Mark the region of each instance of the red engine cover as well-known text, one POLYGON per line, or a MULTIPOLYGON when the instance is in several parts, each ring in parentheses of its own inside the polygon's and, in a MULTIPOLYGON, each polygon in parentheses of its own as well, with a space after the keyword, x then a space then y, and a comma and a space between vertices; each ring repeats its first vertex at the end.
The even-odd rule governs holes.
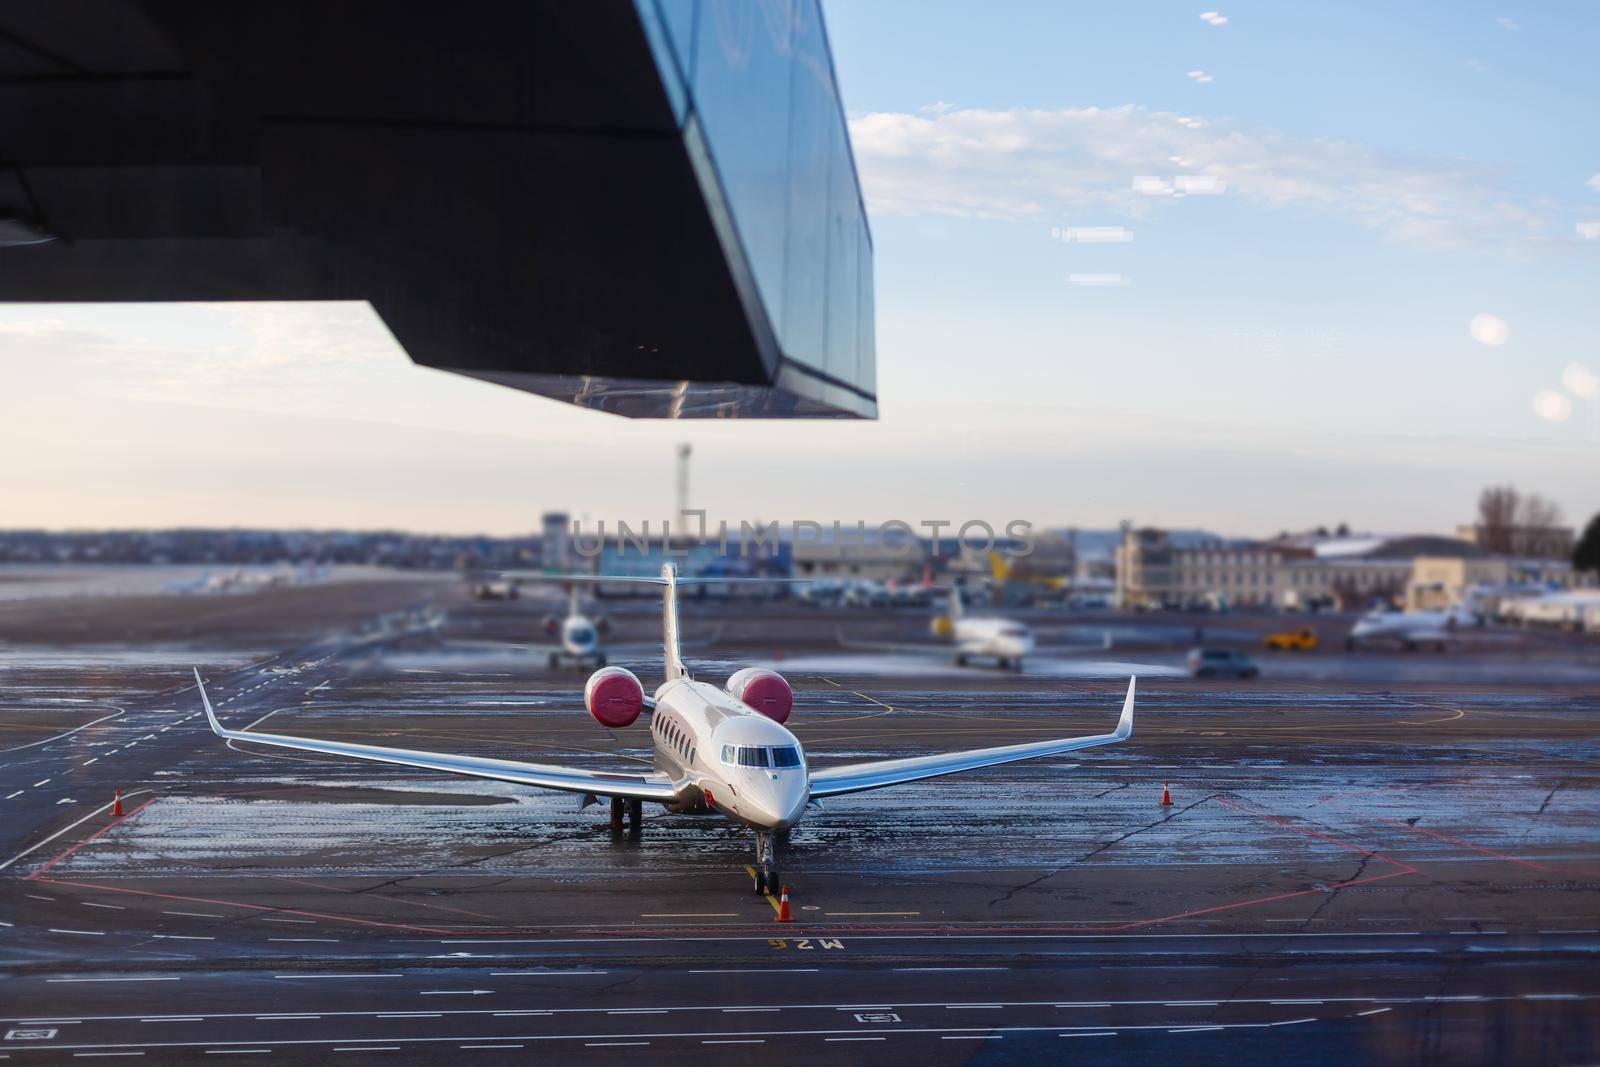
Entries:
POLYGON ((793 706, 793 695, 791 686, 780 674, 764 668, 748 667, 735 673, 729 680, 726 688, 731 695, 756 711, 781 724, 787 721, 793 706))
POLYGON ((638 717, 643 707, 643 692, 641 683, 633 673, 622 667, 610 666, 596 671, 587 681, 584 692, 584 700, 587 709, 596 721, 609 728, 619 728, 631 725, 638 717))

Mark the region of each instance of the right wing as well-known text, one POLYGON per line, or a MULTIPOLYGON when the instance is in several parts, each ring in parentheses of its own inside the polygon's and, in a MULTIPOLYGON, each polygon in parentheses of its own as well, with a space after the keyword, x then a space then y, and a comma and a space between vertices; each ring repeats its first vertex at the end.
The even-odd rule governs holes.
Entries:
POLYGON ((1136 679, 1130 679, 1121 716, 1115 729, 1110 733, 899 759, 852 764, 812 772, 810 776, 810 796, 816 799, 870 790, 1027 759, 1048 756, 1121 741, 1131 736, 1133 723, 1136 679))
POLYGON ((211 729, 221 738, 353 758, 576 793, 641 800, 666 801, 677 795, 669 777, 654 771, 643 774, 614 773, 489 758, 449 754, 227 729, 218 721, 197 669, 194 674, 211 729))

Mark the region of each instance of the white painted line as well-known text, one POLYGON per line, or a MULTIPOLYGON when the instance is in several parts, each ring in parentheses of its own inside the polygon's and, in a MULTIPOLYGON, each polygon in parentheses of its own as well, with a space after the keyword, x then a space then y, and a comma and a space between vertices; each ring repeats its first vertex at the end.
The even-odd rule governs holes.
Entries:
MULTIPOLYGON (((30 854, 69 832, 95 816, 110 810, 114 802, 114 799, 91 811, 73 823, 0 863, 0 870, 4 870, 30 854)), ((125 795, 123 799, 129 799, 134 796, 151 792, 151 789, 140 789, 125 795)), ((46 897, 39 897, 36 899, 54 899, 46 897)))
POLYGON ((61 934, 68 934, 90 936, 105 936, 105 932, 101 931, 85 931, 72 929, 56 928, 49 928, 49 932, 61 934))
POLYGON ((1268 1024, 1273 1027, 1303 1024, 1318 1021, 1313 1017, 1307 1017, 1296 1019, 1279 1021, 1268 1024))
POLYGON ((338 1052, 347 1051, 395 1051, 399 1050, 399 1046, 363 1046, 359 1047, 335 1047, 332 1051, 338 1052))
POLYGON ((221 913, 200 913, 181 911, 163 911, 162 914, 196 917, 220 918, 224 917, 221 913))
POLYGON ((323 1016, 314 1014, 278 1014, 274 1015, 259 1015, 253 1017, 259 1021, 315 1020, 320 1020, 323 1016))
POLYGON ((491 972, 491 976, 527 976, 550 977, 560 977, 590 975, 604 975, 610 972, 602 970, 577 970, 573 971, 525 971, 503 972, 491 972))
POLYGON ((896 972, 919 973, 985 971, 1008 971, 1010 967, 998 966, 976 966, 974 967, 906 967, 892 968, 896 972))
POLYGON ((883 1041, 887 1039, 881 1036, 863 1036, 861 1037, 830 1037, 823 1039, 827 1042, 843 1042, 866 1041, 883 1041))
POLYGON ((1368 1016, 1391 1011, 1392 1009, 1385 1007, 1383 1008, 1378 1008, 1356 1013, 1359 1016, 1368 1016))
POLYGON ((761 1039, 703 1039, 700 1044, 707 1045, 728 1045, 751 1044, 762 1044, 766 1043, 765 1038, 761 1039))
POLYGON ((8 795, 4 798, 8 800, 20 795, 25 791, 23 789, 19 789, 14 792, 8 795))
POLYGON ((151 936, 158 939, 204 940, 215 940, 214 936, 188 935, 163 935, 157 934, 151 936))
POLYGON ((651 1043, 647 1041, 618 1041, 616 1042, 586 1042, 584 1047, 614 1047, 645 1046, 651 1043))
POLYGON ((358 979, 404 977, 398 973, 375 973, 373 974, 300 974, 296 975, 286 974, 273 975, 275 979, 289 980, 308 979, 358 979))
POLYGON ((773 1007, 731 1007, 719 1009, 724 1013, 761 1013, 778 1012, 783 1009, 773 1007))
POLYGON ((607 1015, 634 1015, 657 1014, 665 1014, 669 1009, 661 1008, 659 1009, 618 1009, 605 1011, 607 1015))
POLYGON ((210 1049, 206 1050, 206 1054, 250 1054, 269 1053, 273 1050, 270 1048, 256 1048, 252 1049, 210 1049))
POLYGON ((472 1044, 470 1045, 461 1045, 460 1048, 465 1049, 519 1049, 525 1047, 521 1044, 472 1044))
POLYGON ((687 973, 696 974, 707 974, 730 973, 734 974, 747 973, 779 973, 783 974, 798 973, 816 973, 819 968, 755 968, 751 969, 703 969, 691 970, 687 973))
POLYGON ((267 942, 304 943, 339 943, 339 939, 309 938, 267 938, 267 942))
POLYGON ((442 1017, 441 1013, 409 1012, 401 1013, 381 1013, 376 1016, 378 1018, 438 1018, 442 1017))
POLYGON ((1094 1031, 1089 1032, 1059 1033, 1058 1037, 1068 1038, 1071 1037, 1087 1037, 1110 1036, 1116 1036, 1118 1031, 1094 1031))
POLYGON ((1179 1028, 1172 1028, 1167 1031, 1170 1033, 1185 1033, 1204 1032, 1222 1030, 1226 1028, 1217 1024, 1216 1026, 1203 1026, 1179 1028))
POLYGON ((115 910, 127 910, 125 907, 92 902, 79 902, 86 906, 115 910))
POLYGON ((941 1040, 995 1040, 1002 1039, 1003 1035, 995 1034, 989 1034, 987 1035, 942 1035, 941 1040))
POLYGON ((189 1022, 204 1021, 204 1017, 200 1016, 171 1016, 167 1017, 156 1017, 142 1018, 138 1021, 144 1023, 177 1022, 189 1022))
POLYGON ((81 766, 87 766, 97 761, 99 757, 92 757, 84 762, 81 766))
POLYGON ((73 1057, 78 1058, 97 1057, 120 1056, 140 1056, 144 1055, 144 1051, 106 1051, 104 1052, 75 1052, 73 1057))

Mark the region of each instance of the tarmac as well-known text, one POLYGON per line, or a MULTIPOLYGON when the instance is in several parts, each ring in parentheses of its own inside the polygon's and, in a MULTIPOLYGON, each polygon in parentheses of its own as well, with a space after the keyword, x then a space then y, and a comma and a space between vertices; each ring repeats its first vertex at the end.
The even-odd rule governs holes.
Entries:
MULTIPOLYGON (((1600 799, 1600 646, 1591 638, 1490 630, 1448 653, 1344 653, 1349 617, 1311 616, 1324 647, 1304 654, 1261 652, 1261 634, 1305 619, 1025 611, 1042 645, 1021 673, 955 667, 946 656, 876 656, 838 648, 836 629, 876 640, 930 640, 927 613, 691 600, 684 620, 697 676, 716 679, 751 661, 782 669, 797 690, 793 727, 816 765, 1100 732, 1114 723, 1129 673, 1140 675, 1137 724, 1130 743, 823 802, 795 832, 781 860, 796 921, 777 923, 777 900, 752 892, 750 835, 716 819, 648 811, 640 840, 611 838, 604 803, 582 808, 578 797, 223 742, 209 732, 187 670, 197 664, 228 726, 604 768, 647 759, 647 729, 604 730, 581 707, 582 672, 551 670, 535 648, 559 601, 472 602, 459 582, 400 576, 217 596, 132 595, 3 601, 0 613, 0 1056, 23 1064, 109 1057, 195 1063, 230 1054, 288 1063, 403 1055, 407 1060, 516 1059, 866 1062, 894 1053, 939 1063, 1174 1057, 1205 1064, 1291 1055, 1306 1063, 1588 1063, 1600 1058, 1600 799), (1205 642, 1250 650, 1264 673, 1257 681, 1193 681, 1180 670, 1198 624, 1205 642), (1077 647, 1111 630, 1113 649, 1055 654, 1050 644, 1077 647)), ((657 638, 659 606, 646 599, 599 604, 619 647, 657 638)), ((642 651, 615 658, 653 684, 660 662, 642 651)))

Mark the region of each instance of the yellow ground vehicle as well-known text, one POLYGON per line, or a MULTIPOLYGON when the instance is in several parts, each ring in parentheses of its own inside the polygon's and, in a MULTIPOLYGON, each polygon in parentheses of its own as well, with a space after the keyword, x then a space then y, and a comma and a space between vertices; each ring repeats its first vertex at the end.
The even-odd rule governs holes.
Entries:
POLYGON ((1311 651, 1317 647, 1318 640, 1316 634, 1309 628, 1302 628, 1295 631, 1276 633, 1267 635, 1264 642, 1268 650, 1281 651, 1311 651))

